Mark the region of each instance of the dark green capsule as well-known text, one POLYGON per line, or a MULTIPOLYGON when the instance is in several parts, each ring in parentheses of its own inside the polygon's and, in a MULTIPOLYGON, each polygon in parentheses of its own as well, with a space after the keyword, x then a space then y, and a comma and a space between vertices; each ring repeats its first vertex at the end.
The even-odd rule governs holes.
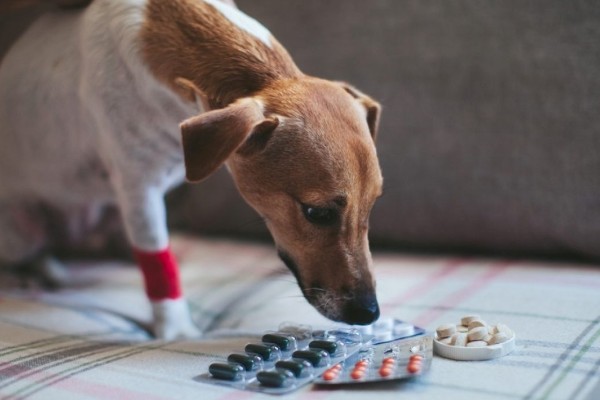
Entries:
POLYGON ((250 356, 243 354, 230 354, 226 360, 231 363, 235 363, 241 365, 246 371, 250 371, 254 370, 257 366, 257 360, 256 356, 250 356))
POLYGON ((212 363, 209 367, 209 372, 213 377, 218 379, 225 380, 234 381, 242 379, 244 375, 244 368, 240 365, 234 364, 216 363, 212 363))
POLYGON ((257 373, 256 378, 263 386, 277 388, 287 387, 291 386, 294 382, 294 377, 293 373, 287 370, 278 370, 274 371, 261 371, 257 373))
POLYGON ((265 334, 262 338, 263 342, 276 344, 281 350, 286 351, 290 349, 292 344, 291 340, 287 337, 282 335, 272 334, 265 334))
POLYGON ((322 360, 328 354, 324 351, 315 349, 316 350, 299 350, 292 353, 292 358, 297 359, 307 360, 309 362, 315 367, 319 366, 322 360))
POLYGON ((330 354, 330 355, 335 353, 337 349, 337 343, 333 341, 323 340, 314 340, 309 343, 309 348, 319 349, 324 350, 330 354))
POLYGON ((277 352, 277 347, 266 345, 268 344, 247 344, 244 349, 246 353, 255 354, 259 355, 263 360, 267 361, 271 361, 275 356, 277 352))
POLYGON ((300 377, 306 365, 302 362, 292 361, 277 361, 279 362, 275 363, 275 367, 279 369, 284 369, 290 371, 294 374, 295 377, 300 377))

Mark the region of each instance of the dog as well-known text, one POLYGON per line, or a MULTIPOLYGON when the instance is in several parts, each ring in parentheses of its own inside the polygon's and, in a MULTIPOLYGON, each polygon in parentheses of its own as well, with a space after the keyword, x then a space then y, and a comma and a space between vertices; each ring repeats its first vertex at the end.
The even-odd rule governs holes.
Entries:
POLYGON ((380 317, 368 240, 369 213, 382 191, 382 177, 375 146, 381 107, 376 101, 346 83, 325 80, 303 74, 281 44, 259 23, 237 9, 229 0, 95 0, 84 9, 53 11, 35 22, 13 46, 0 65, 0 221, 0 263, 11 264, 33 259, 47 249, 53 232, 39 211, 41 205, 85 217, 86 224, 95 224, 101 207, 116 203, 132 250, 144 277, 145 290, 152 306, 155 337, 171 339, 198 335, 181 291, 176 260, 170 251, 163 195, 182 181, 200 182, 225 163, 242 197, 261 215, 272 235, 279 256, 295 276, 305 298, 326 318, 351 324, 370 324, 380 317))

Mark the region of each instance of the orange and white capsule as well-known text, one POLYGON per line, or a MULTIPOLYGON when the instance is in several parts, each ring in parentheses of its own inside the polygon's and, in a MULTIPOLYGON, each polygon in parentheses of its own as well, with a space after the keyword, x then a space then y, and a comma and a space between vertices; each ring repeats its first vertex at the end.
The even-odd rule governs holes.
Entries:
POLYGON ((362 369, 354 369, 351 373, 350 375, 352 379, 357 380, 362 379, 364 376, 366 371, 362 369))
POLYGON ((342 368, 341 364, 336 364, 328 369, 323 373, 322 378, 327 381, 331 381, 336 379, 339 375, 340 371, 341 372, 342 368))
POLYGON ((337 378, 337 374, 336 372, 331 370, 328 370, 324 372, 322 376, 324 380, 329 381, 331 381, 337 378))
POLYGON ((382 365, 395 365, 396 363, 396 362, 395 358, 391 357, 387 357, 382 360, 382 365))
POLYGON ((422 365, 420 361, 416 361, 418 362, 410 362, 407 366, 407 371, 412 374, 413 374, 417 373, 421 371, 421 367, 422 365))
POLYGON ((396 359, 393 357, 386 357, 382 359, 382 362, 380 368, 378 372, 381 377, 388 377, 392 375, 395 369, 396 365, 396 359))

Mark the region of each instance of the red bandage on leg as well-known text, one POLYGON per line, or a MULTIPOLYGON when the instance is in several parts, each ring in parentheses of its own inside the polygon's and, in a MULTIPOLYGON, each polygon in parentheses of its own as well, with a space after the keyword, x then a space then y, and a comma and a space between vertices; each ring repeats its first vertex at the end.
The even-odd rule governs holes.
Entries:
POLYGON ((173 255, 168 247, 164 250, 155 252, 150 252, 134 249, 134 254, 143 274, 146 292, 149 298, 153 300, 176 299, 181 297, 181 291, 178 265, 173 255))

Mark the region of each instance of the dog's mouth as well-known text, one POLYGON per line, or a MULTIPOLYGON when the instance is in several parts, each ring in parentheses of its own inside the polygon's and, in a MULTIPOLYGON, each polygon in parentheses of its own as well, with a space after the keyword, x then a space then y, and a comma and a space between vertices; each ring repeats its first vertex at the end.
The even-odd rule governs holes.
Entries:
POLYGON ((373 323, 379 318, 380 312, 378 303, 374 291, 370 290, 346 290, 342 293, 336 293, 335 291, 326 289, 321 285, 313 285, 307 287, 301 277, 298 265, 290 255, 282 249, 278 249, 278 254, 280 258, 295 277, 303 295, 310 304, 314 306, 317 311, 327 318, 336 321, 359 325, 367 325, 373 323))

